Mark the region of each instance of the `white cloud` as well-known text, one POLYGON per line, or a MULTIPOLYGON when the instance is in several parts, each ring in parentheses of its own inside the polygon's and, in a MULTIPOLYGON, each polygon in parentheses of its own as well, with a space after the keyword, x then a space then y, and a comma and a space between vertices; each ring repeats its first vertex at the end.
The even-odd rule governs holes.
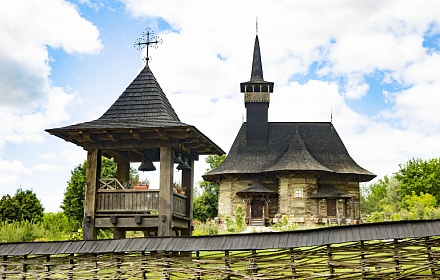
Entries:
POLYGON ((0 146, 6 141, 17 143, 26 141, 41 142, 43 129, 53 125, 68 118, 66 107, 73 98, 72 94, 59 87, 54 86, 49 78, 51 69, 49 64, 48 47, 55 48, 60 48, 69 53, 76 53, 93 54, 99 52, 102 48, 97 28, 90 22, 80 16, 74 5, 62 0, 36 1, 12 1, 2 1, 2 8, 0 12, 0 61, 0 116, 3 123, 0 129, 0 146))
MULTIPOLYGON (((433 151, 435 141, 440 135, 439 127, 438 98, 440 78, 439 59, 436 53, 429 55, 422 44, 426 32, 440 23, 440 2, 424 1, 300 1, 277 3, 262 1, 187 1, 183 3, 178 1, 159 2, 153 1, 126 0, 126 9, 135 17, 160 17, 172 25, 179 33, 163 33, 164 43, 155 55, 161 64, 152 63, 152 69, 167 94, 180 92, 185 94, 169 97, 182 120, 201 127, 208 135, 216 135, 215 130, 229 132, 212 138, 222 143, 232 143, 236 130, 227 129, 244 111, 243 100, 238 88, 239 83, 249 79, 255 26, 255 16, 259 16, 259 34, 265 79, 275 82, 275 90, 271 97, 269 112, 269 121, 329 121, 332 110, 334 124, 355 160, 380 176, 396 170, 398 163, 403 163, 413 156, 437 156, 433 151), (403 88, 399 93, 383 91, 384 98, 375 102, 388 102, 377 116, 356 112, 347 105, 347 99, 363 100, 371 89, 365 78, 377 72, 383 70, 383 83, 403 88), (296 74, 306 74, 314 61, 319 64, 317 75, 335 82, 311 80, 303 84, 289 83, 289 78, 296 74), (218 103, 209 103, 210 98, 215 98, 218 103), (196 112, 189 112, 190 108, 197 108, 196 112), (219 53, 225 60, 216 58, 219 53)), ((230 145, 222 146, 226 151, 230 145)))

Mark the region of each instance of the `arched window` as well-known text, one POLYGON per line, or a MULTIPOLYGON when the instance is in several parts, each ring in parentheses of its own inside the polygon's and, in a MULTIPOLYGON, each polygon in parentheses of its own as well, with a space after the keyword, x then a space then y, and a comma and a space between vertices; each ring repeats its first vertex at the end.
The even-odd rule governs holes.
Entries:
POLYGON ((247 85, 249 86, 246 86, 246 92, 253 92, 253 87, 251 85, 247 85))
POLYGON ((262 92, 268 92, 268 86, 267 85, 263 85, 261 89, 262 92))
POLYGON ((260 86, 259 85, 255 85, 254 88, 254 92, 260 92, 260 86))

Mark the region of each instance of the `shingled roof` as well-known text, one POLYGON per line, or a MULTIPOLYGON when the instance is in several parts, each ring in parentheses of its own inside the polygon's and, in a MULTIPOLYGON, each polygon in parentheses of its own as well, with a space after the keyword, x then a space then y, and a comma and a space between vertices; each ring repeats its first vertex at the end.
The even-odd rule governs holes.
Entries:
MULTIPOLYGON (((172 141, 177 142, 176 147, 182 147, 190 153, 199 154, 225 154, 220 148, 194 126, 181 122, 148 65, 146 65, 132 82, 107 111, 99 119, 63 127, 45 130, 51 134, 85 148, 95 148, 111 150, 117 150, 124 146, 127 150, 133 148, 149 148, 145 141, 172 141), (117 146, 115 142, 121 143, 117 146)), ((112 157, 112 152, 107 154, 112 157)))
POLYGON ((106 112, 101 117, 96 120, 77 124, 60 128, 46 130, 50 132, 60 130, 94 129, 117 128, 134 128, 157 127, 184 126, 190 126, 181 122, 153 74, 149 67, 146 65, 138 75, 122 94, 106 112))
POLYGON ((268 138, 267 145, 257 146, 249 146, 246 142, 246 128, 247 122, 243 124, 233 144, 229 153, 223 163, 217 168, 202 177, 206 180, 213 180, 216 175, 237 174, 252 174, 285 171, 317 172, 324 173, 346 174, 358 176, 359 181, 368 181, 377 176, 361 167, 350 156, 332 123, 326 122, 319 123, 315 122, 281 122, 279 123, 268 123, 268 138))

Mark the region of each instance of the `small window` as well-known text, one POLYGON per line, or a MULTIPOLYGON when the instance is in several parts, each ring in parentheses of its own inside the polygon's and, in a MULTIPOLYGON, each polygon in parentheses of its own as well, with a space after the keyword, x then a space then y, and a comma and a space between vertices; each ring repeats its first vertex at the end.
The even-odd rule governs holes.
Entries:
POLYGON ((295 189, 294 192, 294 198, 303 198, 303 190, 301 189, 295 189))
POLYGON ((249 85, 247 86, 246 87, 246 92, 253 92, 253 87, 249 85))
POLYGON ((260 86, 259 85, 255 85, 254 88, 254 92, 260 92, 260 86))
POLYGON ((268 92, 268 88, 265 84, 264 86, 263 84, 262 89, 261 91, 264 92, 268 92))

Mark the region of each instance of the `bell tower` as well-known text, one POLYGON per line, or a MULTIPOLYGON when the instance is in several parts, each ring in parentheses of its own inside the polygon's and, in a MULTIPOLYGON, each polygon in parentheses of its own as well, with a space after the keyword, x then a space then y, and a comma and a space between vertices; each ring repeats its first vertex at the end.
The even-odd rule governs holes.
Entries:
POLYGON ((268 111, 270 98, 270 94, 273 90, 274 83, 265 81, 264 82, 258 34, 257 33, 255 40, 251 76, 250 81, 241 83, 240 86, 241 92, 244 93, 244 98, 246 110, 246 141, 248 146, 262 146, 267 144, 268 126, 268 111))

